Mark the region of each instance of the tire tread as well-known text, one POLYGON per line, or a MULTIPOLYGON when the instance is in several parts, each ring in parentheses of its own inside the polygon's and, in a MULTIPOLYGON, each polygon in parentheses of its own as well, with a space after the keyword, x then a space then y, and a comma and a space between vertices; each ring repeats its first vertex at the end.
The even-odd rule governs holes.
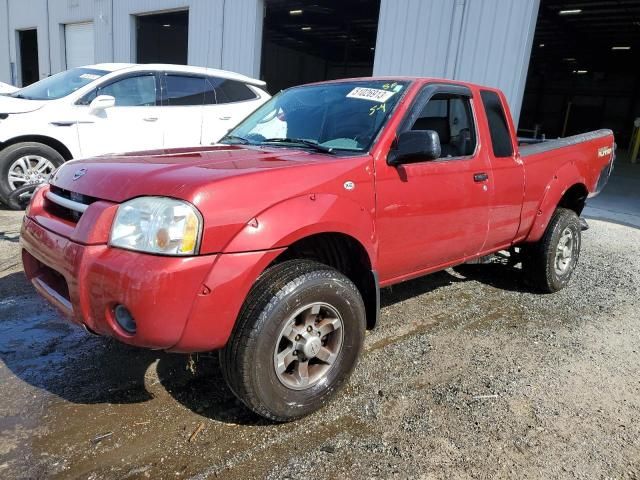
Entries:
POLYGON ((268 320, 268 313, 281 299, 287 292, 312 279, 319 278, 339 278, 346 286, 359 294, 357 287, 346 277, 332 268, 316 261, 301 259, 294 259, 277 264, 267 269, 256 281, 249 293, 242 307, 233 331, 227 344, 219 353, 222 375, 230 389, 246 406, 257 414, 277 422, 289 421, 299 417, 283 417, 275 415, 264 407, 254 393, 255 387, 251 385, 248 370, 252 365, 251 356, 246 354, 261 330, 260 325, 268 320))

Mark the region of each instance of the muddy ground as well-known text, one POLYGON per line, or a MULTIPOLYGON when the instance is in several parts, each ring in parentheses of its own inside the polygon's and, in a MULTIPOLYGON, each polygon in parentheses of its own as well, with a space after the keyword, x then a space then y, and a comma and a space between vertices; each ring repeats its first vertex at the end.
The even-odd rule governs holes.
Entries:
POLYGON ((591 220, 591 229, 584 233, 582 261, 569 288, 555 295, 535 295, 524 286, 519 271, 498 263, 443 272, 384 291, 381 327, 367 335, 365 353, 348 387, 328 407, 308 418, 287 425, 272 425, 249 414, 234 398, 223 383, 215 355, 200 355, 190 364, 189 357, 134 349, 70 326, 38 298, 24 279, 18 257, 19 213, 0 210, 0 478, 314 478, 640 478, 640 229, 591 220))

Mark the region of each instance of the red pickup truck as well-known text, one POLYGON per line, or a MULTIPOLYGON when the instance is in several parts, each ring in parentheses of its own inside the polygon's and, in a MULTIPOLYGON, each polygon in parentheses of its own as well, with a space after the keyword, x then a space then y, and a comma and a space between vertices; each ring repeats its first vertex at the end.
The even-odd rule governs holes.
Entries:
POLYGON ((466 83, 424 78, 366 78, 334 81, 291 88, 275 96, 232 131, 218 145, 202 148, 151 151, 71 161, 58 168, 48 183, 36 191, 24 218, 21 239, 24 271, 38 291, 74 321, 92 331, 137 346, 181 352, 220 350, 221 369, 232 391, 254 412, 276 421, 294 420, 321 407, 348 378, 356 363, 366 330, 376 326, 381 288, 507 249, 521 253, 524 272, 539 291, 554 292, 566 286, 578 260, 581 243, 580 214, 588 197, 601 191, 613 166, 615 144, 611 130, 604 130, 519 148, 505 98, 500 91, 466 83))

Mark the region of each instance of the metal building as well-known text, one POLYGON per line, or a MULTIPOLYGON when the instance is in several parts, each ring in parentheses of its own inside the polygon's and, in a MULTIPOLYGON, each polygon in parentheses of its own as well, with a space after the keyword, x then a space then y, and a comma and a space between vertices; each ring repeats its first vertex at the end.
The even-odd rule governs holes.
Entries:
POLYGON ((539 0, 357 0, 308 2, 281 0, 0 0, 0 80, 19 86, 79 64, 98 62, 131 62, 164 61, 229 69, 256 77, 275 77, 276 88, 309 80, 366 74, 396 74, 441 76, 498 86, 505 90, 516 113, 521 103, 539 0), (304 36, 327 43, 307 48, 304 36), (306 61, 306 71, 301 74, 296 70, 306 61), (344 58, 349 55, 342 50, 351 50, 349 66, 344 58), (270 29, 262 35, 265 21, 270 29), (338 56, 338 62, 328 59, 330 55, 338 56), (367 51, 359 59, 358 49, 367 51))

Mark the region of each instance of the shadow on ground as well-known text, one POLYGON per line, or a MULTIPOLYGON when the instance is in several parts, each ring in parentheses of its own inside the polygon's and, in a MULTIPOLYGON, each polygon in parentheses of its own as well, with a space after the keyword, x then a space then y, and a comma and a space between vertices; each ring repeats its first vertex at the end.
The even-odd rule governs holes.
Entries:
MULTIPOLYGON (((199 414, 218 421, 237 424, 258 424, 266 422, 252 414, 237 401, 223 380, 216 353, 185 355, 146 350, 125 345, 109 338, 94 336, 64 320, 33 292, 21 271, 0 278, 0 359, 17 377, 31 385, 76 404, 127 404, 148 402, 158 393, 158 385, 185 407, 199 414)), ((430 293, 453 283, 474 280, 500 288, 521 290, 520 271, 500 264, 470 265, 458 267, 455 273, 440 272, 395 286, 382 292, 382 306, 386 307, 419 295, 430 293)))

